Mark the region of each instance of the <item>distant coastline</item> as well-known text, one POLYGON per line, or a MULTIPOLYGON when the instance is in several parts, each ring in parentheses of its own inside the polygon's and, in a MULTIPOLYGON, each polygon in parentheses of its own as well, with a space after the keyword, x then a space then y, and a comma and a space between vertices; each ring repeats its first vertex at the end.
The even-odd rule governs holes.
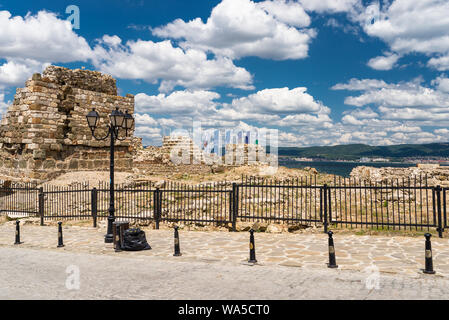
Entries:
POLYGON ((298 147, 278 147, 278 155, 281 157, 303 158, 315 161, 336 161, 340 162, 344 161, 377 162, 384 162, 393 163, 391 162, 434 163, 449 162, 449 143, 431 143, 429 144, 409 144, 385 146, 372 146, 361 144, 353 144, 330 146, 298 147))
POLYGON ((301 168, 310 167, 315 168, 318 172, 338 175, 344 177, 349 177, 352 170, 353 169, 358 166, 386 167, 404 167, 402 168, 415 167, 417 164, 410 162, 369 162, 347 161, 297 161, 290 157, 279 157, 279 165, 290 168, 301 168))

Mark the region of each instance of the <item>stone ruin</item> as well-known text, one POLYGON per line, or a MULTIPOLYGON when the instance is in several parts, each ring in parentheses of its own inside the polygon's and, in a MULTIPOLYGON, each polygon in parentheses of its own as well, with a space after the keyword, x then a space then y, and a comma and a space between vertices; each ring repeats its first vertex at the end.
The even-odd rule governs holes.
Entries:
MULTIPOLYGON (((115 78, 98 72, 86 70, 73 70, 56 66, 48 66, 42 74, 35 74, 25 84, 25 88, 17 88, 13 103, 2 118, 0 126, 0 174, 15 179, 38 181, 47 180, 67 171, 86 170, 109 170, 109 140, 97 141, 92 136, 85 116, 94 106, 100 115, 96 136, 103 137, 107 132, 108 115, 117 106, 123 111, 128 110, 129 114, 134 114, 134 97, 128 94, 124 97, 118 96, 115 78)), ((135 145, 139 143, 133 136, 134 130, 130 130, 130 137, 123 141, 117 141, 116 146, 116 170, 132 171, 132 152, 135 145)))
MULTIPOLYGON (((50 180, 66 172, 77 171, 100 171, 109 170, 109 138, 104 141, 95 140, 92 136, 86 120, 87 113, 95 106, 100 116, 95 133, 100 138, 107 134, 108 115, 117 106, 123 111, 128 110, 129 114, 134 114, 134 96, 129 94, 124 97, 117 95, 116 80, 111 76, 95 71, 72 69, 56 66, 48 66, 42 74, 35 73, 25 84, 25 88, 17 88, 13 103, 2 118, 0 125, 0 175, 2 179, 39 182, 50 180)), ((226 145, 226 152, 242 156, 242 162, 235 157, 231 160, 223 158, 222 163, 217 165, 217 154, 205 155, 192 141, 189 137, 180 137, 170 136, 164 137, 162 147, 151 147, 143 148, 141 138, 134 137, 134 128, 129 132, 129 137, 123 141, 116 141, 115 150, 115 170, 139 174, 157 174, 170 176, 177 173, 202 174, 221 171, 228 167, 250 164, 251 160, 248 156, 248 145, 226 145), (188 150, 189 163, 173 163, 171 155, 182 149, 188 150)), ((257 146, 257 154, 266 153, 263 148, 257 146)))
POLYGON ((192 161, 187 164, 177 164, 172 161, 171 154, 174 150, 181 146, 189 150, 189 155, 191 158, 196 157, 199 159, 203 159, 201 151, 195 146, 190 138, 181 136, 177 137, 167 136, 163 136, 163 143, 161 147, 154 146, 150 146, 136 150, 133 163, 135 173, 147 175, 162 175, 169 176, 180 173, 195 174, 204 174, 211 173, 213 169, 211 166, 205 164, 204 161, 200 161, 194 164, 192 161))
POLYGON ((408 185, 409 181, 412 185, 415 184, 419 185, 421 180, 425 186, 427 179, 427 184, 430 186, 435 186, 439 185, 443 187, 449 187, 449 166, 441 166, 433 164, 419 164, 415 166, 411 166, 407 168, 403 167, 380 167, 380 168, 365 166, 358 166, 353 169, 350 174, 350 177, 357 180, 368 181, 372 183, 381 183, 385 185, 390 185, 394 184, 403 185, 408 185))
POLYGON ((163 139, 162 147, 149 146, 145 148, 140 148, 136 153, 133 164, 134 168, 134 172, 141 174, 154 174, 170 176, 176 174, 182 173, 191 174, 202 174, 223 172, 227 168, 249 165, 267 164, 267 156, 265 150, 262 146, 245 144, 227 144, 225 148, 226 155, 220 159, 218 155, 213 153, 209 154, 205 154, 193 141, 189 136, 164 136, 163 139), (251 151, 255 157, 247 155, 251 151))

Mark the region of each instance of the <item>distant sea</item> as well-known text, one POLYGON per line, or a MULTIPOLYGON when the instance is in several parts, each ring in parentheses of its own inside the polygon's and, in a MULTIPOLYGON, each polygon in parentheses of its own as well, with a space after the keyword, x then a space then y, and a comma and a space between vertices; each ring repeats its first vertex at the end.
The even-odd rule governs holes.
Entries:
POLYGON ((317 169, 318 172, 323 173, 333 174, 345 177, 349 177, 352 169, 358 166, 385 167, 414 167, 417 165, 413 163, 385 162, 347 162, 325 161, 297 161, 290 159, 285 159, 279 158, 279 165, 284 166, 290 168, 300 168, 311 167, 317 169))

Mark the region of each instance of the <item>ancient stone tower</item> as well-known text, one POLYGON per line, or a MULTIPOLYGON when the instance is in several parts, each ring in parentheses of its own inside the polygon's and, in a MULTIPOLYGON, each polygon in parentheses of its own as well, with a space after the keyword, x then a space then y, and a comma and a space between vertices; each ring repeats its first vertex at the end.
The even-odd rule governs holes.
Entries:
MULTIPOLYGON (((109 122, 108 115, 117 105, 122 111, 134 112, 134 98, 131 94, 125 97, 117 96, 116 82, 114 78, 99 72, 84 70, 72 70, 62 67, 50 66, 41 74, 34 74, 32 78, 27 81, 24 88, 17 88, 13 104, 9 107, 1 122, 0 129, 0 175, 16 178, 27 178, 40 181, 50 179, 66 171, 87 170, 107 170, 109 166, 109 139, 105 141, 98 141, 93 138, 86 122, 86 115, 94 106, 101 116, 96 132, 96 136, 104 136, 106 132, 106 126, 109 122)), ((122 142, 117 141, 116 145, 115 164, 117 170, 130 171, 132 167, 133 138, 129 138, 122 142)))

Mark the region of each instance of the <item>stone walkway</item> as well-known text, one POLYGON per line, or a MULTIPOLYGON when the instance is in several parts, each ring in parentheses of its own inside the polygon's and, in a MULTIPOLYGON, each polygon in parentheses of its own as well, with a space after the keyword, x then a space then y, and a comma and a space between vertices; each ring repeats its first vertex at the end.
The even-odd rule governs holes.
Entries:
MULTIPOLYGON (((236 304, 227 300, 259 300, 284 299, 288 300, 321 299, 372 299, 381 300, 404 299, 449 299, 449 281, 438 277, 430 276, 417 279, 402 275, 382 274, 375 278, 363 272, 348 270, 321 268, 309 269, 284 267, 279 265, 251 266, 223 261, 219 263, 194 261, 182 261, 172 257, 112 255, 102 254, 76 253, 67 251, 31 249, 16 247, 0 247, 0 274, 6 275, 0 278, 0 299, 63 299, 67 300, 82 299, 141 299, 224 300, 222 304, 236 304)), ((179 301, 175 306, 165 309, 168 317, 172 312, 176 317, 179 307, 192 304, 187 301, 179 301)), ((213 314, 220 317, 220 307, 213 314)), ((201 306, 201 302, 194 304, 201 306)))
MULTIPOLYGON (((223 262, 237 264, 247 264, 249 241, 249 232, 210 232, 180 230, 181 257, 173 257, 173 231, 144 229, 152 250, 136 252, 125 252, 115 253, 111 244, 104 244, 103 237, 106 230, 102 228, 67 226, 63 228, 65 248, 57 248, 57 226, 39 226, 27 224, 21 226, 21 246, 14 245, 15 223, 11 221, 0 225, 0 247, 43 249, 76 253, 86 253, 134 258, 149 256, 163 257, 179 261, 191 261, 216 263, 223 262)), ((407 237, 365 236, 341 234, 334 234, 337 262, 340 270, 356 270, 369 273, 399 274, 414 278, 432 277, 449 279, 449 240, 433 237, 432 240, 435 275, 425 275, 420 271, 424 266, 424 237, 407 237)), ((316 270, 326 268, 328 254, 326 234, 277 234, 255 233, 257 266, 277 265, 316 270)))

